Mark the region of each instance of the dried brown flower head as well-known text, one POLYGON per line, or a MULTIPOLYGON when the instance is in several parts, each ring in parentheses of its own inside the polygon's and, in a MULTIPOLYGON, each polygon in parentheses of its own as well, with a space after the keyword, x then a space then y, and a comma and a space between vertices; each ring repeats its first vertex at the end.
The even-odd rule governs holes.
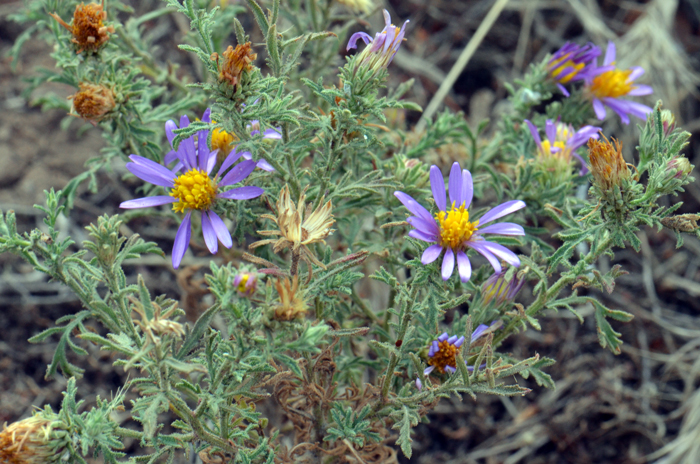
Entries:
POLYGON ((589 154, 590 170, 594 178, 594 182, 598 187, 604 191, 608 191, 612 190, 614 186, 620 187, 623 180, 629 179, 631 175, 621 151, 622 145, 616 140, 612 138, 612 143, 603 135, 601 134, 604 141, 596 140, 591 138, 588 142, 589 154))
POLYGON ((275 308, 275 317, 277 320, 288 321, 303 317, 307 311, 307 304, 302 293, 299 289, 298 280, 298 276, 295 275, 290 282, 290 278, 277 279, 274 284, 280 298, 280 303, 275 308))
POLYGON ((251 249, 270 243, 274 244, 272 250, 276 253, 286 248, 291 248, 293 255, 298 256, 305 261, 313 263, 325 269, 325 267, 308 248, 308 245, 318 242, 323 242, 334 230, 330 228, 335 222, 332 213, 332 205, 330 200, 324 204, 322 199, 320 206, 312 212, 312 205, 305 205, 305 193, 301 194, 297 206, 291 199, 289 189, 286 184, 281 191, 277 203, 277 217, 266 215, 260 216, 275 221, 279 230, 268 230, 258 231, 259 234, 267 236, 279 236, 279 238, 258 241, 250 245, 251 249))
POLYGON ((700 215, 692 214, 682 214, 678 215, 672 216, 661 219, 661 223, 668 228, 680 232, 690 233, 696 231, 698 227, 697 221, 700 220, 700 215))
POLYGON ((75 43, 78 47, 77 53, 81 53, 85 50, 91 51, 95 51, 110 39, 108 33, 113 33, 115 29, 111 26, 106 26, 102 23, 106 18, 106 13, 104 10, 104 0, 101 4, 93 3, 86 5, 83 3, 77 5, 74 14, 71 26, 65 22, 55 13, 50 14, 55 19, 73 35, 71 42, 75 43))
POLYGON ((114 94, 111 89, 101 85, 86 83, 79 83, 80 91, 70 97, 73 101, 73 108, 78 115, 85 120, 94 121, 99 121, 105 117, 115 106, 114 94))
POLYGON ((43 464, 52 461, 55 453, 49 445, 52 422, 38 414, 29 418, 13 423, 9 427, 5 424, 0 435, 0 462, 10 464, 43 464))
POLYGON ((238 85, 242 71, 249 71, 253 69, 252 62, 257 58, 257 54, 253 52, 250 41, 246 43, 237 45, 236 47, 230 46, 223 53, 224 60, 222 64, 218 63, 219 58, 216 53, 211 57, 216 60, 219 70, 219 82, 227 82, 233 86, 238 85))

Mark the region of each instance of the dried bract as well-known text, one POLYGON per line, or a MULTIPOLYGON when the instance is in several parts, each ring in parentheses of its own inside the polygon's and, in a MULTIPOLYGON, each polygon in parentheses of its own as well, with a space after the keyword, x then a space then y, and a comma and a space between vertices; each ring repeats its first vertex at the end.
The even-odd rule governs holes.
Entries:
POLYGON ((81 53, 86 50, 95 52, 105 43, 110 39, 108 33, 113 33, 115 29, 111 26, 106 26, 102 23, 106 18, 106 13, 104 10, 104 1, 101 4, 93 3, 86 5, 82 3, 76 6, 72 22, 70 25, 63 21, 55 12, 50 14, 55 19, 73 35, 71 42, 76 44, 78 47, 77 53, 81 53))
POLYGON ((103 85, 92 84, 88 83, 79 83, 80 91, 70 97, 73 101, 73 110, 82 118, 89 121, 99 121, 105 118, 105 116, 113 110, 115 106, 114 94, 111 89, 103 85))
MULTIPOLYGON (((240 44, 235 47, 229 46, 223 53, 224 58, 223 63, 218 65, 219 71, 219 82, 228 82, 232 86, 238 85, 241 74, 245 71, 251 71, 253 68, 252 62, 257 58, 257 54, 252 50, 250 41, 244 44, 240 44)), ((218 62, 218 54, 212 57, 218 62)))
POLYGON ((285 321, 289 321, 294 319, 303 317, 307 311, 307 304, 302 293, 299 289, 298 276, 294 276, 290 282, 290 278, 277 279, 274 285, 280 297, 280 303, 276 306, 274 315, 277 320, 285 321))
POLYGON ((620 187, 623 181, 629 179, 631 175, 623 156, 621 150, 622 145, 616 140, 612 138, 612 143, 603 135, 604 142, 593 139, 588 140, 590 170, 594 179, 594 183, 603 191, 611 191, 615 186, 620 187))

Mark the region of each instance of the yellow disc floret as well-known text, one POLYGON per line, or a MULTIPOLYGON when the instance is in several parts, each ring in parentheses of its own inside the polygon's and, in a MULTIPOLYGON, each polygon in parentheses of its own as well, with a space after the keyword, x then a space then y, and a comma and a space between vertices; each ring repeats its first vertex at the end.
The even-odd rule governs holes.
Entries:
POLYGON ((555 140, 553 147, 555 148, 559 148, 559 151, 552 153, 552 146, 548 140, 543 140, 541 144, 542 146, 541 156, 544 158, 552 158, 554 157, 564 159, 569 159, 569 151, 566 146, 566 141, 555 140))
POLYGON ((184 212, 185 209, 190 209, 205 210, 209 208, 216 194, 216 185, 204 170, 192 169, 177 177, 174 182, 175 186, 171 191, 170 196, 177 198, 178 202, 173 204, 173 210, 179 212, 184 212))
POLYGON ((634 88, 632 82, 629 78, 632 70, 622 70, 615 68, 599 75, 594 78, 589 89, 592 94, 599 98, 615 98, 626 95, 634 88))
POLYGON ((458 347, 446 340, 444 341, 438 342, 439 350, 433 356, 428 359, 428 364, 433 366, 441 373, 445 373, 445 367, 450 366, 456 369, 456 355, 459 349, 458 347))
POLYGON ((440 245, 454 249, 458 249, 462 247, 465 241, 469 240, 474 232, 477 231, 478 221, 469 222, 469 214, 465 207, 464 203, 458 208, 455 207, 455 202, 453 202, 449 211, 439 211, 434 218, 438 221, 440 230, 440 245))

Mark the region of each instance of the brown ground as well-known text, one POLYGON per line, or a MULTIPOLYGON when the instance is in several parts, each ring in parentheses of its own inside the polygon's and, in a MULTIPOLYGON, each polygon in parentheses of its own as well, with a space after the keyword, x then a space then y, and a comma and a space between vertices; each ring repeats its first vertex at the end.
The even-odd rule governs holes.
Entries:
MULTIPOLYGON (((642 252, 622 251, 614 259, 631 273, 620 279, 613 295, 598 295, 606 304, 632 312, 636 318, 629 324, 613 323, 624 339, 623 352, 617 357, 600 348, 591 316, 582 326, 568 313, 552 314, 542 322, 542 332, 530 331, 512 338, 507 348, 520 358, 536 353, 559 360, 549 371, 557 383, 556 391, 543 390, 530 381, 517 380, 534 391, 524 398, 505 399, 481 396, 477 401, 444 400, 430 417, 431 423, 416 428, 413 463, 654 463, 664 452, 671 453, 666 463, 700 463, 700 453, 689 454, 700 440, 700 394, 695 394, 700 370, 700 320, 698 316, 700 240, 687 238, 685 248, 675 252, 673 235, 649 230, 639 234, 644 246, 642 252)), ((587 1, 512 1, 502 14, 445 101, 452 109, 465 111, 473 121, 499 113, 505 93, 501 82, 516 77, 530 60, 537 60, 561 44, 562 38, 582 41, 587 38, 603 44, 606 31, 621 37, 644 18, 641 2, 587 1)), ((24 230, 41 225, 41 215, 30 206, 43 200, 43 189, 59 188, 81 171, 85 160, 98 153, 103 142, 96 128, 80 133, 78 120, 65 132, 58 127, 65 115, 57 110, 43 113, 20 97, 23 76, 30 75, 36 66, 54 66, 44 43, 29 41, 18 74, 11 73, 6 58, 0 68, 0 210, 14 209, 24 230)), ((79 307, 73 296, 10 255, 1 255, 0 266, 0 423, 27 417, 33 405, 58 407, 65 381, 61 378, 45 381, 43 375, 53 350, 52 344, 29 345, 25 340, 79 307)), ((409 39, 392 66, 392 78, 402 80, 419 73, 412 98, 424 108, 493 2, 482 0, 456 2, 409 0, 392 2, 392 15, 411 19, 409 39)), ((650 81, 694 136, 685 154, 697 166, 700 107, 695 97, 684 95, 679 76, 689 76, 676 59, 670 78, 648 72, 650 81)), ((62 228, 79 242, 86 237, 82 228, 99 214, 112 212, 123 197, 106 174, 100 194, 83 193, 69 219, 62 221, 62 228)), ((695 0, 681 0, 668 28, 682 50, 693 58, 687 67, 697 72, 700 47, 700 8, 695 0)), ((114 371, 107 356, 92 349, 90 357, 79 360, 86 373, 79 390, 89 402, 98 394, 104 397, 123 381, 123 373, 114 371)), ((158 265, 139 268, 160 291, 181 296, 168 267, 158 265)), ((0 55, 7 51, 22 28, 0 18, 0 55)), ((700 188, 692 185, 683 197, 683 213, 700 211, 700 188)), ((647 60, 665 71, 667 46, 663 55, 653 54, 647 60)), ((22 2, 0 2, 0 16, 16 10, 22 2)), ((625 133, 613 124, 607 130, 624 138, 636 133, 633 127, 625 133)), ((65 96, 71 90, 57 86, 47 89, 65 96)), ((165 240, 154 231, 146 232, 147 238, 165 240)), ((675 0, 662 0, 650 3, 675 5, 675 0)), ((602 269, 615 263, 601 262, 602 269)))

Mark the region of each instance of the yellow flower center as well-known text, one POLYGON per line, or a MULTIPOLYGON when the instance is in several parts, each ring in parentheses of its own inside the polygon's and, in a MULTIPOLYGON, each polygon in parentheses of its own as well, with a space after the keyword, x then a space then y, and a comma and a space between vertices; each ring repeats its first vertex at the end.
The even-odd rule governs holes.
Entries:
POLYGON ((241 293, 246 293, 247 289, 246 290, 246 285, 249 279, 250 275, 248 274, 244 274, 241 278, 239 285, 238 283, 237 290, 241 293))
POLYGON ((632 82, 629 78, 632 70, 621 70, 616 68, 602 73, 594 78, 590 87, 591 93, 599 98, 609 97, 610 98, 616 98, 628 94, 634 88, 632 82))
MULTIPOLYGON (((214 150, 219 149, 219 157, 223 156, 224 157, 230 153, 233 148, 232 143, 238 140, 236 136, 225 131, 219 128, 213 129, 211 140, 211 149, 214 150)), ((216 120, 211 122, 216 123, 216 120)))
POLYGON ((567 59, 568 55, 553 62, 549 65, 550 71, 550 75, 560 83, 567 83, 577 75, 579 71, 585 67, 585 63, 579 63, 577 64, 572 61, 567 59), (569 67, 575 69, 573 71, 563 77, 559 78, 559 74, 569 67))
POLYGON ((555 140, 553 146, 560 149, 558 152, 554 153, 551 152, 552 146, 549 141, 546 139, 542 141, 542 150, 540 154, 544 159, 553 158, 568 159, 570 154, 568 149, 566 147, 566 142, 559 140, 555 140))
POLYGON ((469 222, 469 214, 465 207, 464 202, 457 210, 455 207, 455 202, 453 202, 449 211, 439 211, 434 218, 438 221, 440 229, 440 245, 454 249, 458 249, 462 247, 464 242, 468 240, 477 229, 478 221, 469 222))
POLYGON ((428 359, 428 364, 434 366, 439 373, 444 373, 447 365, 456 368, 456 355, 459 349, 454 345, 445 340, 446 341, 438 342, 439 350, 433 356, 428 359))
POLYGON ((179 212, 184 212, 185 209, 193 209, 204 210, 209 208, 216 194, 216 186, 212 179, 202 170, 192 169, 179 176, 174 182, 176 186, 170 191, 170 196, 177 198, 178 202, 173 204, 173 210, 179 212))

